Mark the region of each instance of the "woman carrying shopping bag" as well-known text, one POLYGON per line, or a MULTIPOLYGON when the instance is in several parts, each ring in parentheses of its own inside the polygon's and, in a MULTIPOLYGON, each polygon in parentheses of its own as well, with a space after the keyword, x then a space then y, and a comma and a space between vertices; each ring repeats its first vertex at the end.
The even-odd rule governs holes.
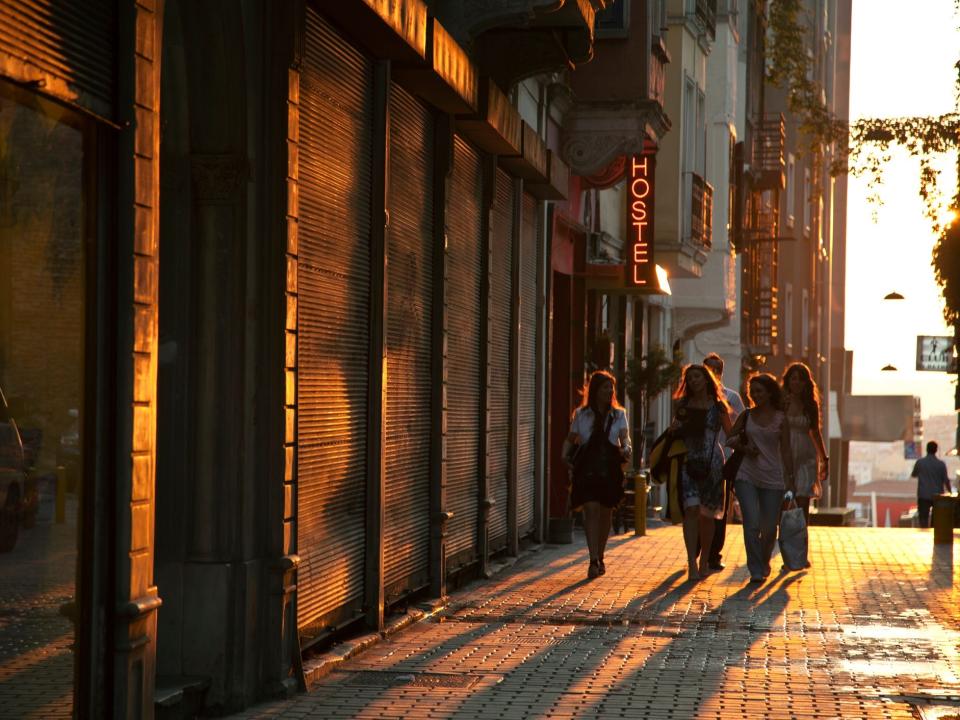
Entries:
POLYGON ((749 412, 742 414, 743 422, 736 423, 726 444, 744 455, 736 475, 735 492, 742 512, 744 540, 751 583, 761 583, 770 575, 770 560, 777 534, 777 529, 785 491, 794 492, 794 472, 790 446, 789 428, 782 407, 782 394, 777 380, 767 372, 751 375, 748 381, 749 412))
POLYGON ((803 510, 804 519, 808 524, 810 500, 820 497, 823 483, 828 473, 828 459, 822 434, 820 393, 808 366, 801 362, 795 362, 788 366, 782 378, 782 389, 785 396, 784 408, 790 432, 792 454, 796 476, 796 497, 798 506, 803 510))

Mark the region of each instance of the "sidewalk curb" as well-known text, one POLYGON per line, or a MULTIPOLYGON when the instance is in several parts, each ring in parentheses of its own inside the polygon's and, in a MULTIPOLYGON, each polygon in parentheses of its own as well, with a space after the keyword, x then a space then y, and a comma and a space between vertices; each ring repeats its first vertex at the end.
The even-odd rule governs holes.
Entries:
POLYGON ((384 630, 380 632, 371 632, 343 641, 327 651, 305 662, 303 666, 303 675, 306 691, 310 692, 312 687, 346 661, 380 642, 417 623, 426 622, 438 617, 442 617, 454 612, 462 606, 466 599, 457 597, 470 593, 476 584, 488 581, 515 566, 517 562, 546 548, 547 543, 533 545, 521 551, 518 555, 503 558, 491 563, 491 569, 488 575, 482 575, 451 595, 427 600, 409 608, 404 614, 393 618, 385 624, 384 630))

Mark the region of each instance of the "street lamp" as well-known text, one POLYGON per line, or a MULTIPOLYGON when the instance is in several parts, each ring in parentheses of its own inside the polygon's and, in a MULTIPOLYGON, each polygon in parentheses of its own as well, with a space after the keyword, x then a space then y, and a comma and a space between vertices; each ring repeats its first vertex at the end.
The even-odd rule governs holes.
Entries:
POLYGON ((895 291, 893 291, 884 296, 883 300, 901 300, 905 299, 903 295, 895 291))
POLYGON ((895 371, 899 371, 896 367, 891 364, 888 364, 881 368, 881 371, 888 372, 895 371))

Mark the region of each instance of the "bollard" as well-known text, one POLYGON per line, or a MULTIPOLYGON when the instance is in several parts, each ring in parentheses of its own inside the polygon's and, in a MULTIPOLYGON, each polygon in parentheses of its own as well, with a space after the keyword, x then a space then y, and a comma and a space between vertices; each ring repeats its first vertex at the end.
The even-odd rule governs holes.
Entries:
POLYGON ((67 477, 65 466, 57 466, 56 471, 57 480, 56 485, 55 514, 55 523, 60 524, 65 523, 65 496, 67 477))
POLYGON ((643 536, 646 534, 647 490, 646 473, 638 472, 634 478, 634 518, 635 536, 643 536))
POLYGON ((954 504, 957 500, 953 495, 945 494, 939 494, 934 497, 933 502, 933 515, 932 522, 934 533, 934 544, 952 544, 953 540, 954 510, 954 504))

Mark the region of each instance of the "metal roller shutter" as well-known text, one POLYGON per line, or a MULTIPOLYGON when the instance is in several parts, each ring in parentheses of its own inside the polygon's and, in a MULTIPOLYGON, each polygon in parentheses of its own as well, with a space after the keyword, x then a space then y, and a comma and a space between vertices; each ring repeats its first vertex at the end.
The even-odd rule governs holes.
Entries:
POLYGON ((433 248, 433 122, 429 111, 411 95, 394 84, 390 99, 390 158, 389 197, 390 219, 387 238, 387 275, 386 330, 387 356, 386 458, 384 574, 385 589, 388 600, 429 582, 431 387, 431 346, 433 248))
POLYGON ((87 0, 81 3, 68 0, 8 0, 0 4, 0 54, 12 57, 26 65, 19 80, 43 80, 45 92, 71 100, 95 113, 110 118, 114 116, 114 98, 116 90, 116 71, 117 3, 112 0, 87 0))
POLYGON ((479 494, 479 446, 482 423, 480 418, 481 358, 480 293, 484 246, 481 217, 482 191, 482 168, 479 154, 457 136, 454 142, 454 160, 450 190, 448 224, 448 279, 447 288, 448 322, 447 441, 446 468, 447 506, 454 514, 448 525, 447 554, 449 571, 476 559, 479 494))
POLYGON ((363 600, 365 534, 365 499, 369 318, 373 82, 371 62, 341 38, 329 24, 308 7, 301 81, 299 244, 298 271, 298 412, 297 533, 299 557, 297 615, 301 630, 333 614, 360 610, 363 600))
POLYGON ((489 535, 491 551, 503 549, 507 543, 508 474, 510 446, 510 403, 511 389, 510 366, 510 331, 513 315, 512 290, 512 241, 514 209, 513 181, 505 172, 498 170, 496 174, 494 201, 492 217, 491 311, 489 361, 490 365, 489 418, 489 491, 495 502, 491 512, 489 535))
POLYGON ((536 376, 538 340, 537 331, 537 280, 538 254, 538 203, 533 196, 525 193, 523 197, 520 236, 520 308, 518 386, 518 427, 517 512, 519 535, 522 536, 534 527, 536 433, 537 429, 536 402, 536 376))

